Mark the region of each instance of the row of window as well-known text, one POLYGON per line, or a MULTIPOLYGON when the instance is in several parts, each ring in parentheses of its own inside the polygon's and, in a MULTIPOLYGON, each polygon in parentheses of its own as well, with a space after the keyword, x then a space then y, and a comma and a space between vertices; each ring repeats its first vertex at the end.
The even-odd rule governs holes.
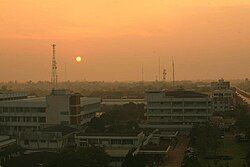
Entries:
POLYGON ((90 139, 88 140, 89 144, 112 144, 127 145, 133 145, 134 141, 133 143, 133 139, 119 139, 103 140, 94 139, 90 139))
POLYGON ((29 145, 31 143, 39 143, 37 142, 44 143, 49 143, 47 142, 52 143, 57 143, 57 141, 55 140, 48 140, 50 141, 44 140, 24 140, 24 145, 29 145))
POLYGON ((36 112, 43 113, 47 110, 45 108, 31 107, 33 108, 29 107, 0 107, 0 112, 7 112, 5 113, 12 112, 36 112))
POLYGON ((45 123, 46 121, 46 117, 33 117, 17 116, 0 116, 0 122, 32 122, 45 123))
POLYGON ((206 101, 204 102, 171 102, 173 103, 169 102, 148 102, 149 105, 156 106, 162 105, 167 106, 178 106, 176 107, 181 106, 206 106, 207 104, 210 105, 211 103, 211 101, 206 102, 206 101))

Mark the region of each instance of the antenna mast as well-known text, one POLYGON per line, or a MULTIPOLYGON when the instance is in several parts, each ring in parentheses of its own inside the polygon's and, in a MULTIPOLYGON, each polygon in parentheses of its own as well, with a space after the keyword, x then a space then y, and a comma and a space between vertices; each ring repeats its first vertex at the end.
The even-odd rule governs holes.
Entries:
POLYGON ((158 77, 160 82, 161 78, 161 68, 160 59, 160 55, 158 58, 158 74, 159 76, 158 77))
POLYGON ((163 71, 163 80, 165 83, 166 79, 167 71, 165 68, 163 71))
POLYGON ((172 63, 173 77, 173 88, 175 85, 175 69, 173 55, 172 58, 172 63))
POLYGON ((142 72, 141 70, 142 74, 142 82, 144 82, 144 67, 142 63, 142 72))
POLYGON ((56 90, 57 84, 57 66, 55 53, 55 49, 56 45, 54 44, 52 44, 53 51, 52 62, 52 66, 51 71, 52 69, 51 74, 51 81, 53 91, 55 88, 56 90))

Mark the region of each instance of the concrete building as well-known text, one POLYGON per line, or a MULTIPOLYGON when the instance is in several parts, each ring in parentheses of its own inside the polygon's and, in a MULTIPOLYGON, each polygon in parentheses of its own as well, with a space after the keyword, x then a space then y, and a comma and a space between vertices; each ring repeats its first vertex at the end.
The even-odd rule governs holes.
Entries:
POLYGON ((134 132, 114 133, 80 133, 75 135, 75 141, 77 146, 80 147, 91 147, 89 146, 101 147, 105 149, 105 151, 112 159, 110 166, 115 167, 120 167, 122 164, 126 156, 129 152, 132 149, 137 148, 141 146, 146 137, 144 133, 143 132, 139 132, 133 131, 134 132))
POLYGON ((213 108, 215 112, 224 112, 233 110, 235 105, 233 104, 235 104, 234 100, 235 90, 233 90, 230 86, 230 82, 227 82, 222 79, 221 79, 217 82, 213 82, 211 83, 212 95, 211 94, 213 101, 213 108))
POLYGON ((76 135, 75 138, 76 143, 78 147, 83 147, 94 146, 101 147, 120 148, 131 148, 139 146, 141 144, 145 137, 145 134, 142 132, 134 132, 130 133, 81 133, 76 135))
POLYGON ((18 138, 18 144, 25 149, 34 151, 35 150, 48 150, 46 151, 53 150, 57 151, 56 150, 64 148, 70 146, 71 146, 75 143, 71 143, 75 140, 72 140, 74 137, 75 132, 77 132, 77 129, 68 126, 60 125, 54 125, 56 126, 52 126, 35 131, 31 132, 20 132, 18 138))
POLYGON ((6 101, 13 100, 24 99, 28 98, 28 95, 25 93, 0 93, 0 101, 6 101))
POLYGON ((212 115, 212 103, 211 99, 208 95, 199 93, 192 91, 179 90, 173 91, 167 91, 161 90, 163 91, 147 91, 146 93, 147 107, 147 111, 145 115, 147 118, 147 125, 144 125, 145 127, 150 128, 176 129, 180 130, 183 129, 183 130, 192 128, 192 125, 196 123, 202 123, 207 122, 212 115))
POLYGON ((1 101, 0 104, 0 126, 1 132, 6 133, 12 134, 17 132, 31 130, 36 130, 42 127, 50 125, 59 125, 57 124, 70 125, 76 127, 80 126, 90 121, 95 116, 96 112, 100 111, 101 98, 89 98, 83 97, 79 94, 72 93, 68 91, 64 90, 53 90, 51 94, 45 97, 37 98, 15 99, 17 100, 1 101))

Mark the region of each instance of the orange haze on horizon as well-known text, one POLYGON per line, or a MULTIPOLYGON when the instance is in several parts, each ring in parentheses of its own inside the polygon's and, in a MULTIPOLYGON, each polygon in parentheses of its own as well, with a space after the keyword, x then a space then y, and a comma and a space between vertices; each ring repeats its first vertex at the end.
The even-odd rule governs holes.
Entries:
POLYGON ((80 80, 84 78, 88 80, 121 81, 136 81, 141 80, 141 67, 144 66, 144 80, 155 80, 155 75, 158 75, 158 56, 161 60, 161 69, 167 68, 167 79, 172 80, 171 59, 173 55, 175 62, 176 80, 217 79, 223 77, 227 79, 250 78, 250 0, 244 0, 116 0, 37 0, 17 0, 13 1, 5 0, 0 0, 0 81, 16 80, 20 81, 35 80, 50 80, 50 71, 52 50, 51 44, 56 43, 59 80, 80 80), (76 62, 77 55, 82 58, 82 62, 76 62))

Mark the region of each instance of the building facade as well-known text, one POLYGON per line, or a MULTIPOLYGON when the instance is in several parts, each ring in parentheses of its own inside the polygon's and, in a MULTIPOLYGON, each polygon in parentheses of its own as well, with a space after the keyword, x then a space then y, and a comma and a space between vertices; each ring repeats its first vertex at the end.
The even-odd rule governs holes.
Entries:
POLYGON ((80 126, 90 121, 95 116, 96 112, 100 111, 101 98, 89 98, 83 97, 79 94, 72 93, 68 91, 64 90, 53 90, 51 94, 45 97, 37 98, 31 98, 3 101, 0 102, 0 128, 2 133, 14 133, 22 131, 32 130, 36 130, 42 127, 50 125, 56 125, 61 124, 65 125, 80 126))
POLYGON ((235 90, 232 89, 230 85, 230 82, 227 82, 222 79, 221 79, 217 81, 219 82, 212 82, 211 84, 212 94, 213 104, 213 108, 215 112, 224 112, 233 110, 235 105, 234 99, 235 94, 235 90))
POLYGON ((211 99, 208 95, 199 93, 192 91, 179 90, 175 91, 161 91, 147 91, 146 94, 147 107, 147 111, 145 115, 147 118, 147 127, 158 128, 183 129, 188 129, 192 128, 192 125, 196 123, 202 123, 207 122, 212 115, 212 103, 211 99))
POLYGON ((62 125, 54 125, 56 126, 52 126, 38 130, 31 132, 32 131, 26 132, 20 132, 18 138, 18 143, 21 147, 26 149, 29 150, 56 150, 71 146, 72 146, 72 141, 71 141, 74 137, 74 133, 77 132, 77 129, 70 127, 62 125))

